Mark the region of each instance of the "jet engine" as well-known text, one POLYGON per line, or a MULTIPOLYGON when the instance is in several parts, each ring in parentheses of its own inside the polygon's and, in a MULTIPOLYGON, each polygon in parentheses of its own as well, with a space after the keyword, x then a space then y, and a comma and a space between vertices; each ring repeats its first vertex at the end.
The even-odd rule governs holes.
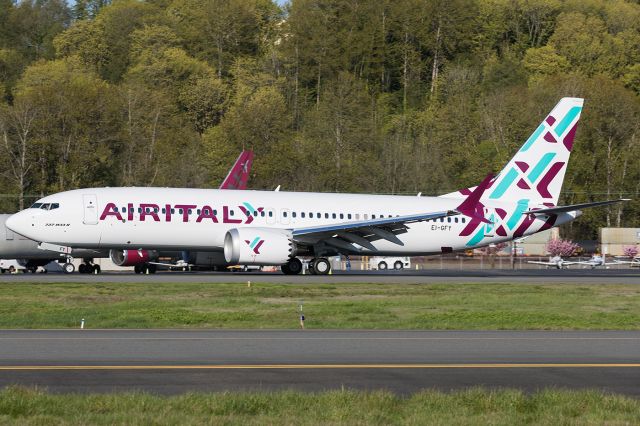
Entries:
POLYGON ((287 263, 290 258, 296 256, 296 249, 295 245, 291 240, 291 232, 286 230, 273 229, 267 228, 233 228, 226 233, 224 243, 224 251, 225 259, 229 264, 258 265, 281 265, 287 263))
POLYGON ((110 258, 113 263, 118 266, 133 266, 146 263, 157 259, 158 255, 157 251, 151 250, 118 250, 112 249, 109 253, 110 258))

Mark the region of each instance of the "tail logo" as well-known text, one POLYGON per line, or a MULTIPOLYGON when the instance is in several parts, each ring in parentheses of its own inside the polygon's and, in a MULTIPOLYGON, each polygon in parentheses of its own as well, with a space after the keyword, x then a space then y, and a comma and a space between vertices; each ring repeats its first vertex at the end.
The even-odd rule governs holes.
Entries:
POLYGON ((245 243, 252 249, 255 254, 260 254, 259 250, 265 241, 258 236, 253 241, 245 240, 245 243))

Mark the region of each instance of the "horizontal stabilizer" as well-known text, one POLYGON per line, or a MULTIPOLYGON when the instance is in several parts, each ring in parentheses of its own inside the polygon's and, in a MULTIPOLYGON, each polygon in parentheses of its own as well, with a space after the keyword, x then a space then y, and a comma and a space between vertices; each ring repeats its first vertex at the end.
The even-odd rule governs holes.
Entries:
POLYGON ((630 201, 630 199, 617 199, 615 200, 609 200, 596 202, 576 204, 572 205, 564 206, 560 206, 542 209, 532 210, 525 211, 523 214, 545 215, 562 213, 574 211, 579 210, 586 208, 602 206, 609 205, 621 202, 630 201))

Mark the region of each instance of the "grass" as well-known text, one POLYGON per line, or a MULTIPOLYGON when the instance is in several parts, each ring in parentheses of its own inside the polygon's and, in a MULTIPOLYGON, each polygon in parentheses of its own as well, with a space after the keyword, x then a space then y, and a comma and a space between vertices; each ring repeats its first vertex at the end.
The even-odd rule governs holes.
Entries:
POLYGON ((249 289, 246 284, 176 283, 87 283, 0 283, 0 328, 76 328, 84 317, 89 328, 298 328, 299 302, 303 301, 307 328, 438 329, 548 329, 557 330, 580 329, 640 329, 640 285, 508 284, 254 284, 249 289))
POLYGON ((492 391, 477 389, 448 393, 424 391, 405 398, 386 392, 335 391, 320 393, 306 393, 290 391, 271 393, 226 393, 204 394, 193 393, 169 397, 138 393, 78 395, 74 394, 56 395, 33 389, 12 386, 0 392, 0 424, 43 425, 55 424, 134 425, 143 424, 166 425, 199 424, 260 425, 265 424, 322 425, 391 425, 395 424, 418 425, 467 425, 486 424, 499 425, 532 424, 546 425, 550 424, 619 425, 640 423, 640 400, 593 391, 579 391, 545 390, 529 395, 513 390, 492 391))

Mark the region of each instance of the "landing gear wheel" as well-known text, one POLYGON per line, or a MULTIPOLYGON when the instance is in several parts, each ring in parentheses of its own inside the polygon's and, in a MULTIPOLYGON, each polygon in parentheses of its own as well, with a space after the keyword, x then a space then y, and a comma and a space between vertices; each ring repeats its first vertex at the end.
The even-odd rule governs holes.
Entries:
POLYGON ((394 269, 397 270, 402 270, 403 268, 403 263, 400 261, 396 261, 394 264, 394 269))
POLYGON ((74 272, 75 270, 75 266, 71 263, 65 263, 63 266, 63 271, 68 274, 70 274, 74 272))
POLYGON ((92 269, 94 274, 100 274, 101 272, 101 267, 99 265, 95 264, 94 264, 92 269))
POLYGON ((313 264, 314 273, 318 275, 328 275, 331 270, 331 266, 329 261, 325 258, 318 258, 313 262, 314 266, 313 264))
POLYGON ((88 272, 87 269, 87 265, 83 264, 80 264, 78 270, 80 274, 86 274, 88 272))
POLYGON ((378 269, 381 270, 387 270, 388 268, 388 266, 386 262, 383 261, 378 264, 378 269))
POLYGON ((307 267, 310 274, 316 274, 314 266, 315 264, 316 259, 314 258, 308 262, 307 267))
POLYGON ((138 265, 134 265, 134 272, 137 274, 141 274, 143 272, 142 269, 142 265, 136 264, 138 265))
POLYGON ((287 275, 295 275, 299 274, 302 270, 302 263, 299 259, 295 258, 293 258, 289 260, 287 264, 282 265, 281 268, 282 272, 287 275))

